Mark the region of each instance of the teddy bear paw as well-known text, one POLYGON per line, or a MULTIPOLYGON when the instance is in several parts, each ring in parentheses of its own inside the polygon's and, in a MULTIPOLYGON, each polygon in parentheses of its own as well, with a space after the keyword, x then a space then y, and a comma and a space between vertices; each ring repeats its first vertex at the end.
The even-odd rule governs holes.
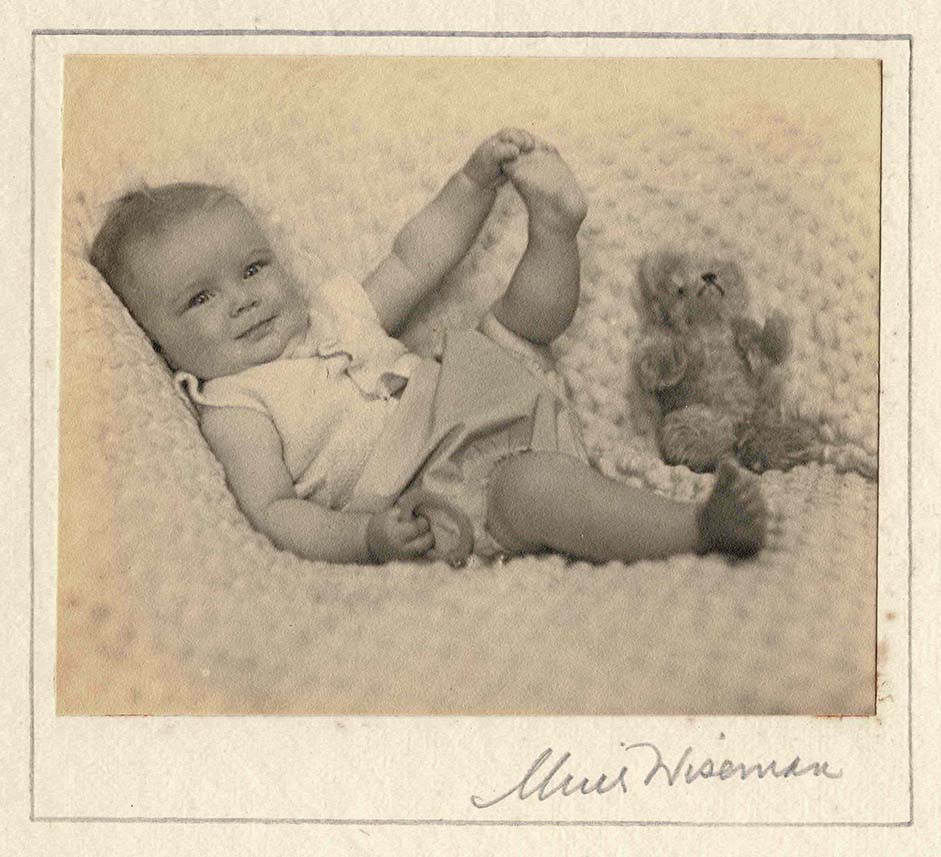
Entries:
POLYGON ((637 363, 637 374, 641 387, 648 392, 653 392, 674 386, 680 382, 687 370, 688 361, 685 349, 681 343, 678 342, 649 347, 637 363))
POLYGON ((659 436, 662 457, 668 465, 684 465, 696 472, 709 472, 715 469, 719 461, 732 453, 734 446, 734 426, 731 418, 717 413, 707 406, 691 405, 667 415, 661 425, 659 436))

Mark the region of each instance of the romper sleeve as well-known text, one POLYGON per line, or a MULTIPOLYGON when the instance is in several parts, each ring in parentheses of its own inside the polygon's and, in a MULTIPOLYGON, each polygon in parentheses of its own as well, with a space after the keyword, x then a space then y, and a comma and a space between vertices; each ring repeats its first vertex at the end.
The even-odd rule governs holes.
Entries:
POLYGON ((199 413, 206 407, 216 407, 245 408, 270 416, 269 410, 258 396, 249 388, 239 383, 239 375, 209 380, 203 383, 190 373, 180 371, 174 374, 174 385, 179 395, 199 413))
POLYGON ((346 371, 363 393, 371 397, 387 398, 404 386, 420 359, 418 355, 412 353, 399 341, 386 333, 368 296, 360 283, 349 274, 341 274, 322 284, 318 291, 318 297, 335 319, 337 340, 329 346, 351 355, 351 362, 346 371))
POLYGON ((340 325, 361 324, 386 336, 374 307, 360 282, 349 274, 343 273, 333 277, 319 287, 319 297, 330 308, 340 325))

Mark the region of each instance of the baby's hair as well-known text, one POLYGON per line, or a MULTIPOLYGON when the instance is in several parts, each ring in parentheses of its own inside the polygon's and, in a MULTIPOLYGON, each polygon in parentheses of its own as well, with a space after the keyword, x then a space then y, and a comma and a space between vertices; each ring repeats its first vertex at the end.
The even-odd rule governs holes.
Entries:
POLYGON ((113 202, 105 220, 94 240, 89 253, 89 260, 120 299, 128 275, 125 253, 129 240, 140 237, 156 235, 186 215, 198 210, 209 209, 224 200, 238 200, 235 195, 221 186, 198 183, 174 183, 151 188, 146 186, 130 191, 113 202))

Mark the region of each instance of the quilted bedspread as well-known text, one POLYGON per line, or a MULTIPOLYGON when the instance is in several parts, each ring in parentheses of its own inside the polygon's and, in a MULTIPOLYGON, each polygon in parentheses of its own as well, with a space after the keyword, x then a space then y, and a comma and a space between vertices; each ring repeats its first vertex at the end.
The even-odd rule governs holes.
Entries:
MULTIPOLYGON (((57 695, 61 713, 386 713, 547 714, 870 713, 874 704, 875 642, 879 259, 879 68, 869 62, 604 60, 85 58, 67 60, 64 162, 57 695), (663 246, 721 254, 738 261, 749 279, 756 318, 781 308, 791 319, 796 347, 788 365, 788 406, 817 422, 833 441, 818 462, 759 477, 774 518, 767 549, 748 562, 685 555, 668 561, 590 565, 551 555, 459 569, 436 563, 342 566, 304 561, 274 548, 241 514, 192 414, 173 392, 168 371, 84 257, 109 201, 136 182, 220 181, 236 189, 262 216, 297 273, 311 284, 340 269, 361 277, 383 257, 402 223, 438 189, 480 139, 504 125, 524 126, 556 144, 584 185, 591 207, 580 236, 583 297, 576 320, 555 348, 595 463, 607 475, 683 499, 705 497, 713 477, 663 465, 657 454, 650 406, 629 371, 638 325, 633 296, 638 259, 663 246)), ((507 282, 525 243, 525 210, 507 186, 469 255, 418 313, 404 338, 424 351, 444 325, 471 326, 507 282)))

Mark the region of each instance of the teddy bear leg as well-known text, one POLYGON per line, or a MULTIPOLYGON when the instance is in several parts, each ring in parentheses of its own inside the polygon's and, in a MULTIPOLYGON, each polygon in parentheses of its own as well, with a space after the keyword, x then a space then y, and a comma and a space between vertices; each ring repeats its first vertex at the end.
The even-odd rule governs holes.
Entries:
POLYGON ((739 427, 736 443, 736 454, 740 462, 753 471, 759 473, 772 469, 786 471, 797 465, 806 463, 820 455, 821 447, 815 427, 809 422, 798 420, 789 420, 778 417, 755 418, 739 427))
POLYGON ((715 470, 719 460, 733 453, 735 440, 734 424, 731 418, 717 412, 705 405, 690 405, 667 414, 660 426, 659 439, 662 458, 669 465, 685 465, 695 472, 707 472, 715 470))

